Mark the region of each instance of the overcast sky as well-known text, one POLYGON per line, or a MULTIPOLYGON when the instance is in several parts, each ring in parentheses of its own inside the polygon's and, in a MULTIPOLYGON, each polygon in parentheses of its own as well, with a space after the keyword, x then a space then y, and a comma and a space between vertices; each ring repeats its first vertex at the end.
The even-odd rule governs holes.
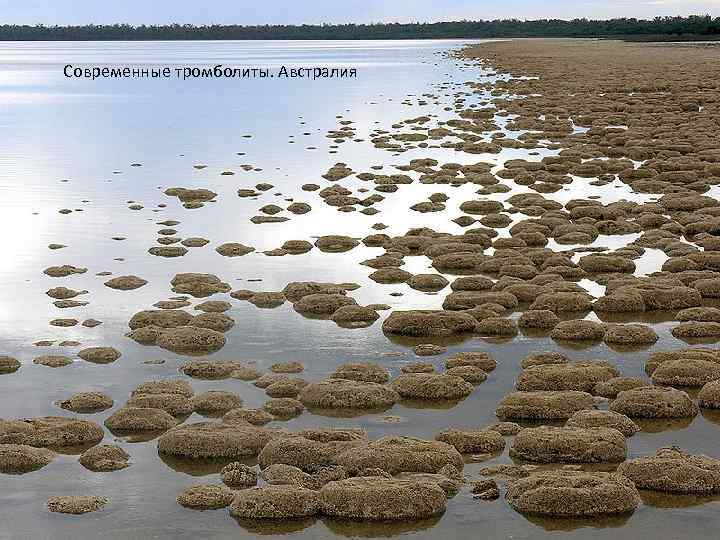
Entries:
POLYGON ((720 0, 460 0, 263 0, 250 2, 242 0, 0 0, 0 24, 105 24, 123 22, 134 24, 192 23, 197 24, 287 24, 398 21, 434 21, 468 19, 518 18, 523 19, 546 18, 573 18, 578 17, 597 18, 628 17, 649 18, 660 15, 720 14, 720 0))

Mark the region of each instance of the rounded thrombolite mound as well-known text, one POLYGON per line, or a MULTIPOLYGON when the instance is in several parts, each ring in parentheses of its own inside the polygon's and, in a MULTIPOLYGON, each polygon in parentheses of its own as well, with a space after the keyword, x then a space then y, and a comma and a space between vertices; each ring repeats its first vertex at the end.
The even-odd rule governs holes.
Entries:
POLYGON ((168 309, 164 310, 145 310, 135 313, 131 318, 128 325, 132 330, 151 326, 163 329, 172 328, 186 325, 192 320, 193 316, 184 311, 175 309, 168 309))
POLYGON ((197 485, 186 489, 176 500, 182 506, 189 508, 201 510, 219 509, 229 506, 233 499, 234 495, 233 491, 224 486, 218 485, 197 485))
POLYGON ((196 412, 205 413, 224 413, 232 409, 237 408, 242 406, 243 402, 242 398, 231 392, 219 390, 211 390, 195 395, 191 400, 193 408, 196 412))
POLYGON ((79 446, 98 443, 105 436, 102 428, 93 422, 62 417, 51 417, 11 420, 0 420, 0 444, 22 444, 37 447, 57 448, 79 446))
POLYGON ((595 405, 594 399, 589 393, 578 391, 534 391, 532 392, 511 392, 502 398, 496 409, 496 416, 502 420, 566 420, 579 410, 594 409, 595 405))
POLYGON ((640 324, 612 324, 607 326, 603 339, 607 344, 630 345, 652 345, 658 340, 658 336, 653 329, 648 326, 640 324))
POLYGON ((241 243, 230 242, 222 244, 215 248, 215 251, 221 255, 228 257, 237 257, 246 255, 251 252, 255 251, 255 248, 247 246, 241 243))
POLYGON ((306 314, 322 316, 330 316, 343 306, 355 305, 356 301, 351 297, 346 296, 343 294, 325 294, 319 293, 305 296, 293 304, 294 309, 301 314, 306 314))
POLYGON ((683 359, 699 359, 720 364, 720 351, 714 349, 704 348, 687 348, 683 349, 670 351, 656 351, 651 353, 645 365, 645 371, 650 377, 659 366, 666 362, 683 359))
POLYGON ((162 409, 152 408, 131 407, 125 406, 118 410, 105 420, 105 424, 108 429, 118 432, 132 432, 163 431, 175 426, 178 422, 174 417, 162 409))
POLYGON ((510 337, 518 334, 518 329, 515 321, 511 319, 503 317, 486 317, 478 322, 475 328, 475 332, 484 336, 506 336, 510 337))
POLYGON ((555 340, 566 341, 593 341, 602 340, 606 331, 606 326, 598 322, 587 320, 576 320, 563 321, 557 324, 553 329, 551 333, 551 338, 555 340))
POLYGON ((12 357, 8 356, 0 356, 0 375, 13 373, 21 367, 21 363, 16 359, 12 357))
POLYGON ((660 448, 655 455, 642 457, 621 463, 617 471, 633 481, 638 488, 658 491, 702 495, 706 495, 720 493, 720 460, 702 455, 694 455, 688 454, 676 447, 660 448))
POLYGON ((281 419, 285 420, 293 418, 301 414, 305 409, 303 403, 296 399, 287 397, 269 399, 262 405, 262 409, 272 415, 277 419, 281 419))
POLYGON ((90 347, 79 351, 77 354, 82 359, 89 362, 99 364, 104 364, 111 363, 120 358, 121 353, 112 347, 90 347))
POLYGON ((104 507, 109 502, 108 498, 96 496, 58 496, 48 499, 47 504, 48 510, 51 512, 77 515, 97 511, 104 507))
POLYGON ((198 360, 200 361, 192 361, 184 364, 180 367, 180 371, 186 375, 194 378, 211 380, 228 378, 235 371, 243 367, 240 362, 228 361, 198 360))
POLYGON ((591 392, 597 383, 608 380, 619 375, 618 370, 606 361, 581 361, 561 364, 551 364, 530 366, 523 370, 516 380, 516 386, 519 391, 555 390, 575 390, 591 392))
POLYGON ((196 305, 194 309, 199 311, 208 312, 221 313, 229 310, 233 307, 229 302, 216 300, 209 300, 196 305))
POLYGON ((711 409, 720 409, 720 380, 716 380, 707 383, 702 387, 698 394, 698 403, 700 407, 711 409))
POLYGON ((304 366, 300 362, 292 361, 287 362, 281 362, 270 365, 270 370, 274 373, 299 373, 304 371, 304 366))
POLYGON ((119 276, 111 279, 105 282, 104 285, 110 288, 124 291, 137 289, 147 284, 147 281, 134 275, 128 275, 126 276, 119 276))
POLYGON ((444 513, 446 502, 446 493, 437 485, 427 482, 371 476, 351 478, 328 483, 320 490, 321 510, 324 515, 352 519, 379 521, 400 520, 420 520, 444 513))
POLYGON ((614 377, 605 381, 598 382, 595 386, 592 392, 595 395, 612 399, 616 398, 619 392, 643 386, 647 386, 648 382, 640 378, 634 377, 620 376, 618 377, 614 377))
POLYGON ((547 330, 552 329, 560 323, 560 319, 552 310, 527 310, 518 319, 517 323, 519 327, 524 328, 539 329, 543 329, 547 330))
POLYGON ((470 366, 476 367, 486 372, 486 373, 494 370, 497 364, 489 353, 481 351, 467 351, 454 354, 445 360, 445 367, 449 370, 457 367, 470 366))
POLYGON ((141 383, 132 391, 131 396, 150 394, 177 394, 189 398, 195 393, 187 381, 182 379, 158 379, 141 383))
POLYGON ((91 413, 105 410, 113 406, 114 402, 111 398, 104 394, 99 392, 85 392, 74 394, 68 399, 59 401, 56 403, 60 408, 74 412, 81 413, 91 413))
POLYGON ((671 360, 661 363, 653 372, 651 378, 654 383, 660 385, 688 387, 698 387, 702 386, 708 382, 720 379, 720 363, 694 358, 683 358, 676 360, 671 360))
POLYGON ((400 436, 389 436, 347 450, 334 456, 333 460, 335 464, 344 466, 350 472, 366 469, 378 468, 391 474, 396 474, 402 472, 415 472, 436 473, 447 465, 452 465, 461 471, 463 467, 463 460, 461 454, 451 445, 438 441, 429 441, 416 438, 400 436))
POLYGON ((521 368, 524 369, 534 366, 540 365, 559 364, 567 364, 571 360, 565 355, 558 352, 541 352, 539 353, 532 353, 522 360, 521 364, 521 368))
POLYGON ((610 404, 609 409, 614 412, 620 413, 631 418, 683 418, 694 417, 698 412, 698 408, 686 392, 674 388, 654 386, 644 386, 620 392, 615 400, 610 404))
POLYGON ((338 235, 327 235, 319 238, 315 241, 314 245, 324 252, 329 253, 341 253, 350 250, 359 245, 360 242, 350 237, 338 235))
POLYGON ((84 467, 94 472, 107 472, 120 470, 129 466, 130 455, 118 446, 112 445, 98 445, 87 450, 80 456, 79 461, 84 467))
POLYGON ((418 356, 433 356, 437 355, 442 354, 448 350, 445 347, 433 344, 420 344, 413 347, 413 352, 418 356))
POLYGON ((66 356, 62 355, 42 355, 33 359, 33 364, 40 365, 53 368, 58 368, 67 366, 73 363, 72 359, 66 356))
POLYGON ((181 425, 171 429, 162 435, 158 440, 158 453, 190 458, 235 458, 256 456, 265 445, 277 434, 264 428, 236 423, 212 422, 202 422, 193 424, 181 425))
POLYGON ((487 373, 480 368, 475 366, 460 366, 448 369, 443 373, 446 375, 459 377, 469 383, 475 385, 484 382, 487 378, 487 373))
POLYGON ((709 322, 691 321, 689 322, 684 322, 673 328, 671 332, 674 337, 685 340, 690 340, 700 338, 715 338, 720 337, 720 323, 716 322, 709 322))
POLYGON ((541 426, 534 428, 527 428, 518 433, 514 440, 510 449, 510 457, 537 463, 595 463, 618 462, 624 461, 626 456, 626 448, 625 437, 616 429, 600 427, 590 428, 566 427, 541 426))
POLYGON ((429 373, 402 373, 391 384, 392 388, 403 398, 410 399, 434 401, 443 400, 454 400, 461 399, 473 392, 473 386, 460 377, 450 375, 429 373))
POLYGON ((231 462, 222 468, 221 473, 221 479, 224 484, 230 487, 242 488, 255 486, 257 483, 257 473, 254 468, 239 462, 231 462))
POLYGON ((222 281, 216 276, 211 274, 195 273, 181 273, 174 276, 171 281, 172 291, 179 294, 188 294, 197 298, 201 298, 209 296, 216 293, 229 292, 231 289, 230 285, 222 281))
POLYGON ((253 425, 261 426, 266 424, 273 420, 273 416, 267 412, 261 409, 256 409, 236 408, 227 412, 222 418, 223 422, 238 422, 242 423, 247 422, 253 425))
POLYGON ((345 305, 337 309, 330 318, 334 322, 343 327, 360 328, 369 326, 379 318, 379 314, 374 309, 365 306, 349 305, 345 305))
POLYGON ((469 314, 458 312, 438 310, 417 310, 413 311, 393 311, 383 323, 382 329, 385 333, 416 337, 444 337, 466 333, 473 332, 477 324, 477 320, 469 314))
POLYGON ((263 478, 267 484, 276 485, 294 485, 316 490, 322 487, 318 479, 296 467, 284 464, 274 464, 263 469, 261 473, 263 478))
POLYGON ((317 383, 308 384, 302 390, 297 398, 307 407, 312 407, 322 409, 382 409, 389 408, 399 400, 399 394, 391 388, 380 383, 331 378, 317 383))
POLYGON ((298 486, 287 485, 271 485, 240 490, 236 492, 230 508, 230 513, 234 518, 260 520, 265 519, 275 520, 298 518, 316 515, 320 508, 320 497, 318 492, 298 486))
POLYGON ((439 433, 434 439, 452 445, 459 453, 492 453, 501 452, 505 446, 505 439, 498 431, 489 429, 476 431, 452 429, 448 429, 439 433))
POLYGON ((9 474, 20 474, 35 471, 49 464, 54 458, 55 454, 50 450, 43 448, 37 448, 22 444, 0 444, 0 473, 9 474))
POLYGON ((325 468, 335 465, 334 457, 348 450, 364 447, 368 442, 365 433, 358 430, 326 429, 318 430, 305 430, 288 437, 277 438, 266 445, 262 450, 259 456, 259 463, 262 469, 275 464, 291 465, 307 473, 316 473, 325 468))
POLYGON ((450 283, 447 279, 441 275, 437 274, 417 274, 408 279, 406 283, 412 288, 421 291, 426 291, 430 292, 439 291, 446 287, 450 283))
POLYGON ((172 352, 184 354, 205 354, 217 351, 225 345, 226 339, 222 333, 214 330, 189 326, 183 326, 169 329, 162 331, 159 335, 156 342, 157 345, 172 352))
POLYGON ((570 417, 564 426, 569 427, 576 427, 585 428, 602 427, 613 428, 621 432, 625 437, 629 437, 641 430, 631 419, 624 415, 610 411, 596 410, 583 410, 577 412, 570 417))
POLYGON ((343 379, 366 382, 373 382, 381 384, 388 382, 390 377, 389 373, 384 368, 373 362, 357 363, 351 363, 341 364, 329 377, 334 378, 343 379))
POLYGON ((590 517, 621 514, 631 512, 641 503, 639 494, 633 482, 621 474, 562 470, 541 472, 516 480, 509 485, 505 496, 506 500, 515 511, 525 514, 558 517, 590 517))

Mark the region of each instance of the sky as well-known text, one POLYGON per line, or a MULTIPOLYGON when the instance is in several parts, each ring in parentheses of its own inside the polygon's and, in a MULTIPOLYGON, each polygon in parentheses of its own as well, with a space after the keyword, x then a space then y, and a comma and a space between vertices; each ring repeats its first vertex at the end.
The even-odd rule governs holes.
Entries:
POLYGON ((136 25, 177 23, 208 24, 291 24, 394 22, 427 22, 469 19, 517 18, 522 19, 553 18, 569 19, 579 17, 606 19, 616 17, 650 18, 665 15, 709 14, 720 17, 720 0, 430 0, 264 0, 251 2, 242 0, 0 0, 0 24, 39 24, 52 25, 128 23, 136 25))

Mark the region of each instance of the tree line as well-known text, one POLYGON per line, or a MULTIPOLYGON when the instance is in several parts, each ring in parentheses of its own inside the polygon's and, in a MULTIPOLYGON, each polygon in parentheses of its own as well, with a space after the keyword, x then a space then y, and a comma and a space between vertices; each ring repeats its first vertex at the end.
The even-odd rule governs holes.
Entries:
POLYGON ((526 21, 514 19, 420 23, 331 24, 313 25, 214 25, 200 26, 183 24, 133 26, 126 24, 70 26, 18 25, 0 25, 0 40, 8 41, 27 40, 73 40, 84 41, 107 40, 304 40, 409 39, 543 37, 620 37, 628 39, 664 40, 675 39, 720 39, 720 17, 705 16, 659 17, 649 20, 622 18, 606 20, 575 19, 571 20, 547 19, 526 21))

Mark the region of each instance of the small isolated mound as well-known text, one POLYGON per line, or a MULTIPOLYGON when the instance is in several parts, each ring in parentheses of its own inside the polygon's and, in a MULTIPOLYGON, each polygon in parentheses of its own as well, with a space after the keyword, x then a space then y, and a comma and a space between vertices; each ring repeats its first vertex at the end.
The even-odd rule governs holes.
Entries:
POLYGON ((516 386, 519 391, 555 390, 577 390, 587 392, 591 392, 597 383, 619 375, 618 370, 608 362, 602 361, 582 361, 563 364, 551 364, 531 366, 523 370, 516 380, 516 386))
POLYGON ((673 328, 671 332, 673 336, 679 339, 715 338, 720 337, 720 323, 716 322, 709 322, 691 321, 689 322, 684 322, 673 328))
POLYGON ((350 237, 338 235, 329 235, 318 238, 315 242, 315 246, 319 248, 322 251, 328 253, 339 253, 348 251, 359 245, 360 242, 350 237))
POLYGON ((257 474, 254 468, 239 462, 232 462, 222 468, 221 473, 221 479, 224 484, 230 487, 243 488, 255 486, 257 483, 257 474))
POLYGON ((585 340, 589 341, 602 340, 606 332, 606 328, 604 324, 588 320, 569 320, 558 323, 553 329, 551 333, 551 338, 555 340, 581 341, 585 340))
POLYGON ((378 383, 331 378, 317 383, 309 384, 303 388, 298 397, 305 406, 326 409, 379 409, 388 408, 395 404, 399 398, 398 392, 389 387, 378 383))
POLYGON ((447 465, 452 465, 461 471, 463 467, 463 460, 461 454, 451 445, 438 441, 429 441, 412 437, 396 436, 388 436, 363 445, 351 448, 335 456, 334 462, 347 468, 350 472, 373 468, 377 468, 392 474, 403 472, 417 472, 436 473, 447 465))
POLYGON ((323 315, 328 316, 332 315, 342 307, 357 304, 354 299, 343 294, 327 294, 319 293, 304 296, 293 305, 294 309, 301 314, 323 315))
POLYGON ((218 413, 223 413, 235 408, 241 407, 243 403, 242 399, 232 392, 217 390, 210 390, 196 395, 191 399, 191 403, 195 412, 218 413))
POLYGON ((270 366, 270 370, 275 373, 299 373, 304 371, 304 366, 300 362, 292 361, 287 362, 282 362, 276 363, 270 366))
POLYGON ((618 462, 624 461, 626 456, 626 447, 625 438, 617 429, 598 427, 592 428, 542 426, 534 428, 527 428, 519 432, 515 438, 510 449, 510 457, 537 463, 595 463, 618 462))
POLYGON ((337 309, 331 316, 331 320, 341 326, 348 327, 367 327, 376 321, 379 317, 378 313, 373 309, 369 307, 353 305, 345 305, 337 309))
POLYGON ((256 250, 254 248, 238 243, 223 243, 214 250, 221 255, 228 257, 234 257, 243 256, 256 250))
POLYGON ((184 507, 201 510, 219 509, 229 506, 233 499, 234 495, 233 491, 224 486, 216 485, 197 485, 187 489, 177 498, 177 502, 184 507))
POLYGON ((566 420, 579 410, 594 409, 595 405, 593 397, 588 393, 580 391, 535 391, 531 392, 513 392, 504 396, 498 405, 496 412, 497 417, 503 420, 566 420))
POLYGON ((619 466, 617 471, 633 481, 638 488, 657 491, 703 495, 720 493, 720 460, 702 455, 694 455, 688 454, 676 447, 659 449, 654 456, 647 456, 627 461, 619 466))
POLYGON ((566 364, 571 360, 565 355, 558 352, 543 352, 539 353, 532 353, 522 360, 521 364, 522 370, 533 366, 555 364, 566 364))
POLYGON ((188 324, 189 326, 214 330, 218 332, 226 332, 234 326, 235 320, 223 313, 207 312, 195 316, 188 324))
POLYGON ((241 362, 229 361, 221 361, 201 360, 199 361, 192 361, 184 364, 180 367, 180 371, 186 375, 194 378, 211 380, 222 379, 230 377, 232 373, 242 367, 241 362))
POLYGON ((231 289, 230 285, 222 281, 216 276, 212 274, 196 273, 181 273, 174 276, 171 281, 172 291, 181 294, 188 294, 194 297, 199 298, 206 297, 216 293, 225 292, 229 292, 231 289))
POLYGON ((52 512, 77 515, 97 511, 104 507, 109 502, 108 498, 96 496, 58 496, 49 498, 47 504, 48 510, 52 512))
POLYGON ((639 494, 634 484, 623 475, 601 472, 568 471, 567 470, 541 472, 515 481, 510 484, 505 496, 506 500, 515 511, 526 514, 559 517, 594 517, 632 512, 641 502, 639 494))
POLYGON ((54 459, 55 453, 44 448, 37 448, 22 444, 0 444, 0 473, 9 474, 22 474, 38 470, 47 465, 54 459))
POLYGON ((0 420, 0 443, 17 444, 23 444, 36 447, 57 448, 64 447, 79 446, 98 443, 105 436, 101 427, 93 422, 62 417, 51 417, 14 420, 0 420))
POLYGON ((121 276, 113 278, 105 282, 104 285, 110 288, 124 291, 137 289, 147 284, 147 281, 134 275, 128 275, 126 276, 121 276))
POLYGON ((437 355, 442 354, 448 350, 445 347, 433 344, 420 344, 413 347, 413 352, 418 356, 433 356, 437 355))
POLYGON ((698 412, 698 408, 686 392, 671 388, 655 386, 644 386, 620 392, 608 408, 612 411, 620 413, 632 418, 681 418, 694 417, 698 412))
POLYGON ((523 328, 540 329, 552 329, 560 323, 560 319, 552 310, 529 310, 524 312, 519 318, 517 323, 519 327, 523 328))
POLYGON ((607 343, 611 344, 632 345, 650 345, 654 343, 658 340, 658 336, 653 329, 648 326, 640 324, 614 324, 608 326, 603 339, 607 343))
POLYGON ((225 345, 226 339, 222 333, 214 330, 189 326, 180 326, 182 327, 172 328, 162 331, 157 338, 156 344, 163 348, 176 353, 193 354, 205 354, 217 351, 225 345))
POLYGON ((430 483, 411 480, 390 479, 376 476, 370 477, 357 477, 328 483, 320 491, 322 514, 342 518, 377 521, 402 520, 419 520, 444 513, 446 502, 446 494, 438 485, 430 483))
POLYGON ((274 520, 298 518, 316 515, 320 508, 320 495, 315 491, 292 485, 270 485, 241 490, 235 493, 235 497, 230 507, 230 513, 234 518, 253 519, 270 519, 274 520))
POLYGON ((577 312, 588 311, 592 309, 592 297, 585 293, 577 292, 554 292, 541 294, 529 307, 530 310, 549 310, 556 313, 567 312, 577 312))
POLYGON ((451 369, 464 366, 471 366, 479 368, 486 372, 494 370, 497 364, 489 353, 481 351, 467 351, 454 354, 446 359, 445 364, 446 369, 451 369))
POLYGON ((454 400, 463 398, 472 393, 473 386, 461 378, 456 376, 430 373, 405 373, 398 376, 392 383, 392 387, 402 398, 424 400, 454 400))
POLYGON ((703 386, 698 394, 698 403, 701 408, 720 409, 720 380, 716 380, 707 383, 703 386))
POLYGON ((69 399, 57 402, 57 405, 63 409, 79 413, 91 413, 105 410, 113 406, 114 402, 109 396, 99 392, 83 392, 72 395, 69 399))
POLYGON ((475 318, 465 313, 440 310, 417 310, 413 311, 393 311, 383 324, 381 329, 388 334, 393 334, 417 337, 444 337, 471 332, 475 329, 477 322, 475 318))
POLYGON ((0 356, 0 374, 7 374, 12 373, 16 371, 21 367, 21 363, 16 359, 12 357, 8 356, 0 356))
POLYGON ((178 424, 175 418, 164 410, 156 408, 152 408, 130 407, 126 406, 119 409, 104 421, 105 425, 111 430, 121 432, 135 432, 158 431, 166 430, 178 424))
POLYGON ((43 356, 36 357, 33 361, 34 364, 54 368, 64 367, 73 363, 72 359, 66 356, 60 355, 41 355, 43 356))
POLYGON ((78 352, 78 356, 82 359, 89 362, 99 364, 104 364, 111 363, 120 358, 121 353, 112 347, 89 347, 78 352))
POLYGON ((233 423, 213 422, 203 422, 178 426, 164 433, 158 440, 158 453, 180 456, 191 458, 236 458, 252 456, 256 456, 260 451, 273 437, 273 433, 260 427, 233 423))
POLYGON ((351 380, 365 382, 372 382, 382 384, 388 382, 390 375, 384 368, 373 362, 357 363, 350 363, 341 364, 329 377, 334 378, 351 380))
POLYGON ((625 437, 629 437, 641 430, 631 419, 624 415, 610 411, 592 410, 583 410, 577 412, 570 417, 564 426, 569 427, 576 427, 585 428, 602 427, 613 428, 621 432, 625 437))
POLYGON ((605 381, 598 382, 595 386, 592 392, 595 395, 612 399, 616 398, 619 392, 643 386, 647 386, 647 381, 636 377, 618 376, 620 377, 614 377, 605 381))
POLYGON ((433 292, 442 290, 450 283, 446 278, 438 274, 418 274, 411 277, 407 280, 407 284, 412 288, 421 291, 433 292))
POLYGON ((107 472, 120 470, 129 466, 129 460, 130 456, 124 450, 118 446, 112 445, 98 445, 87 450, 80 456, 79 461, 84 467, 94 472, 107 472))
POLYGON ((475 431, 452 429, 448 429, 438 434, 434 439, 449 444, 461 453, 492 453, 501 452, 505 446, 505 440, 499 432, 491 429, 475 431))
POLYGON ((651 376, 653 383, 660 385, 691 387, 698 387, 702 386, 708 382, 720 379, 720 363, 696 358, 681 358, 681 359, 665 361, 658 366, 653 372, 651 376))

